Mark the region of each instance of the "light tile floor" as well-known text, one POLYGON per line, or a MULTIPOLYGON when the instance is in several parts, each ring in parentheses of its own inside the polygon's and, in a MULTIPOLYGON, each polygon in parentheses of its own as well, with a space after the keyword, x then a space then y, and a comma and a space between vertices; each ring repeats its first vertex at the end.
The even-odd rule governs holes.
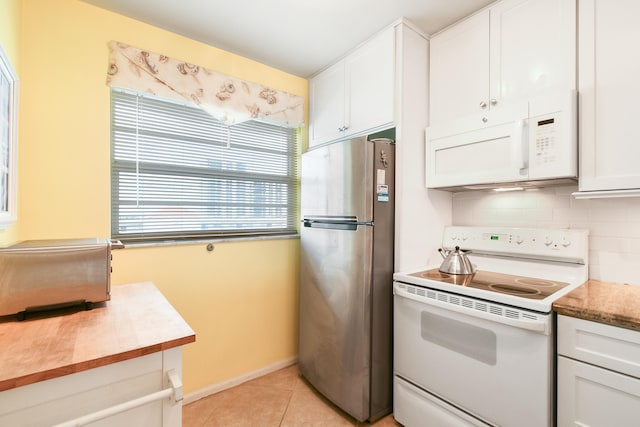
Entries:
POLYGON ((333 405, 312 388, 299 374, 297 364, 250 381, 183 406, 183 427, 239 427, 243 426, 260 427, 296 427, 300 426, 311 427, 357 426, 370 425, 377 427, 391 427, 400 426, 390 415, 372 424, 360 423, 333 405))

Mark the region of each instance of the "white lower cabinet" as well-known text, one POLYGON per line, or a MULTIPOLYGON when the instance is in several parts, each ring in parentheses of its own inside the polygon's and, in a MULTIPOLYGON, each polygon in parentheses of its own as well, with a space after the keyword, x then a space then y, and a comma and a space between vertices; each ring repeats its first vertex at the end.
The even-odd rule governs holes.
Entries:
POLYGON ((70 425, 158 427, 179 427, 182 422, 181 370, 182 354, 181 347, 175 348, 40 382, 0 392, 0 426, 65 426, 70 425), (154 395, 160 395, 164 390, 171 389, 170 376, 174 379, 173 384, 179 386, 176 394, 155 400, 154 395), (108 410, 130 404, 136 407, 121 412, 108 410), (94 419, 97 413, 100 419, 94 419))
POLYGON ((557 426, 623 427, 637 425, 640 418, 640 332, 570 317, 558 315, 557 408, 557 426))

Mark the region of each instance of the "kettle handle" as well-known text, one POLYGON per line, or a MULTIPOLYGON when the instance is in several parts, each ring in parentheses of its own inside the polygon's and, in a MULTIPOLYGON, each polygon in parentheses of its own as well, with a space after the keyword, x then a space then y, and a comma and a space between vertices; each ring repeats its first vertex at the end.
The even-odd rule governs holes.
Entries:
POLYGON ((458 252, 464 254, 472 253, 472 250, 465 250, 467 249, 461 250, 459 246, 455 246, 455 252, 458 252))

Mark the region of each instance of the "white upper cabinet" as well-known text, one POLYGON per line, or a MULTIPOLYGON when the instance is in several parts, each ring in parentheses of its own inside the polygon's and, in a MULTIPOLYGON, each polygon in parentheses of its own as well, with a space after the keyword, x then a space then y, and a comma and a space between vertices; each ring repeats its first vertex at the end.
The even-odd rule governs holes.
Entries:
POLYGON ((481 103, 488 105, 489 97, 489 29, 490 15, 489 10, 485 10, 470 17, 432 38, 430 44, 430 123, 441 123, 478 113, 483 110, 481 103))
POLYGON ((556 93, 568 93, 576 89, 576 0, 503 0, 490 9, 491 15, 490 55, 491 61, 490 104, 493 105, 495 99, 497 107, 524 100, 534 103, 537 98, 543 98, 556 93))
POLYGON ((360 134, 371 129, 380 129, 394 122, 395 46, 395 27, 390 27, 368 41, 345 58, 313 77, 310 81, 309 89, 310 95, 310 106, 309 147, 345 137, 360 134))
POLYGON ((395 28, 389 28, 368 42, 346 58, 347 100, 347 106, 349 113, 348 129, 344 130, 348 134, 360 133, 370 129, 393 123, 394 119, 394 110, 395 28))
POLYGON ((345 125, 345 114, 347 110, 345 107, 345 61, 343 60, 335 64, 316 76, 311 80, 309 85, 310 103, 310 109, 309 146, 316 145, 336 138, 343 133, 345 125))
POLYGON ((580 161, 579 193, 575 197, 603 197, 640 195, 640 129, 638 125, 640 90, 640 56, 636 50, 640 40, 640 3, 636 0, 579 0, 579 21, 578 44, 579 53, 580 161))
POLYGON ((575 45, 576 17, 575 0, 503 0, 434 36, 431 40, 430 75, 430 127, 456 123, 465 127, 479 128, 495 125, 494 112, 526 102, 535 102, 535 99, 553 93, 569 94, 575 87, 575 45))

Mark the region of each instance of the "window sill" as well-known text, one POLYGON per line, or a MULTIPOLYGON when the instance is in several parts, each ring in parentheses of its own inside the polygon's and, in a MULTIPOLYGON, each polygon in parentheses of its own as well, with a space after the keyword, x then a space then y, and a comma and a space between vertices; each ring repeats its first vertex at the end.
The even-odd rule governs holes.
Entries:
POLYGON ((259 236, 237 237, 226 237, 208 238, 188 240, 167 240, 148 242, 125 242, 125 248, 159 247, 166 246, 174 246, 197 245, 213 243, 232 242, 254 241, 269 240, 299 239, 301 235, 297 234, 286 234, 288 235, 259 236))

